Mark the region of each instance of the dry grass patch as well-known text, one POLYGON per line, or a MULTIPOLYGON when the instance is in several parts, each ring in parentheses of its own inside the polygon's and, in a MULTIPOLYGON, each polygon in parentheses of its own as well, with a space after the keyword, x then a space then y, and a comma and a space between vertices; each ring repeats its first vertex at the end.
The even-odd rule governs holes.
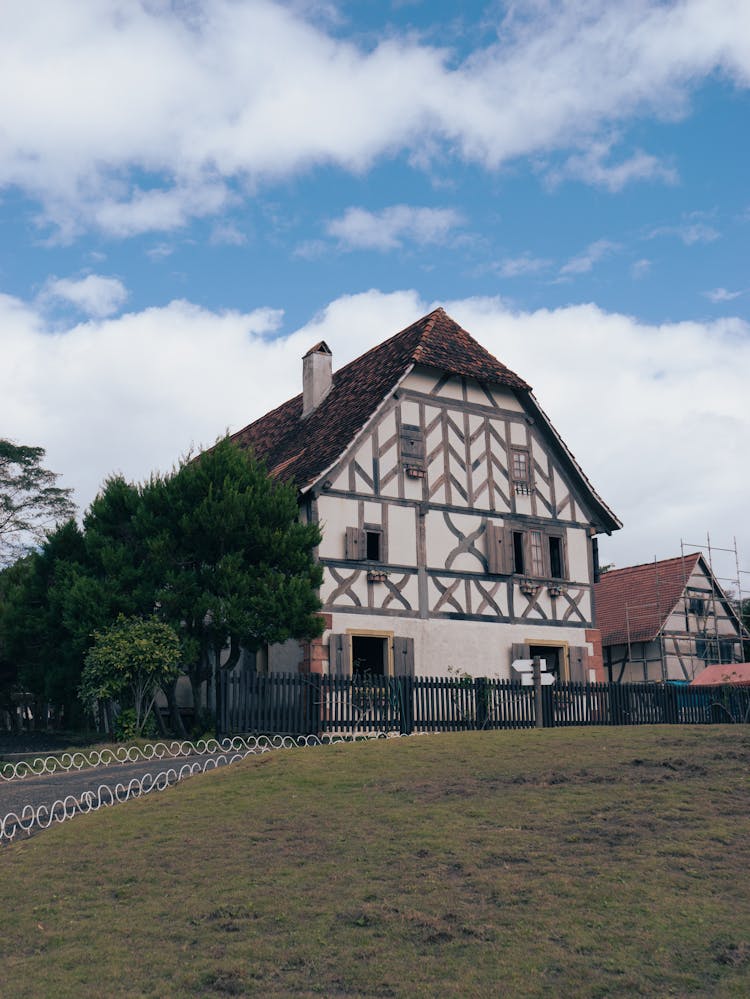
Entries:
POLYGON ((750 994, 750 894, 747 890, 750 733, 740 727, 585 729, 460 734, 291 751, 253 758, 156 796, 83 818, 0 851, 0 898, 3 977, 15 996, 298 996, 745 996, 750 994))

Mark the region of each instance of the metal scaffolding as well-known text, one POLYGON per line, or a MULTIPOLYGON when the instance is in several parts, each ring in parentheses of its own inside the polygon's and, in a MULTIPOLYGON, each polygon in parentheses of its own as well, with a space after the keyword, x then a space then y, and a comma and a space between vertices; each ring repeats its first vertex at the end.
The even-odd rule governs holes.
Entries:
POLYGON ((741 568, 736 536, 732 540, 732 548, 714 545, 707 531, 705 544, 696 544, 680 539, 680 556, 682 563, 683 591, 686 607, 684 632, 669 634, 675 648, 670 651, 666 647, 664 629, 661 624, 674 608, 663 606, 658 559, 654 558, 656 600, 649 602, 626 603, 627 661, 630 665, 641 664, 645 679, 649 679, 649 664, 659 671, 662 682, 668 679, 668 655, 675 656, 691 680, 698 669, 693 665, 699 661, 704 664, 743 661, 743 644, 736 637, 720 631, 718 611, 726 605, 740 620, 740 639, 747 640, 750 636, 741 624, 743 605, 750 595, 745 582, 750 572, 741 568), (690 604, 688 554, 703 554, 711 575, 710 593, 695 594, 696 604, 690 604), (651 643, 634 638, 648 621, 658 621, 658 649, 647 649, 651 643), (700 600, 704 601, 702 613, 694 613, 701 625, 696 633, 690 630, 690 616, 700 600), (641 645, 641 656, 634 656, 634 645, 641 645), (728 575, 726 569, 727 563, 731 566, 728 575), (689 669, 683 660, 690 660, 689 669))

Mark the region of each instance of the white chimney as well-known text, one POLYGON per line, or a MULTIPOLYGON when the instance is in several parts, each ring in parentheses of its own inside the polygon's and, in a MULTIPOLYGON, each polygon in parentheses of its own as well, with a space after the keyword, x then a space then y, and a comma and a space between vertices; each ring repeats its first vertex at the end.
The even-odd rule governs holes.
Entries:
POLYGON ((302 418, 306 417, 312 413, 329 393, 332 383, 332 352, 325 342, 321 341, 309 350, 303 357, 303 403, 302 418))

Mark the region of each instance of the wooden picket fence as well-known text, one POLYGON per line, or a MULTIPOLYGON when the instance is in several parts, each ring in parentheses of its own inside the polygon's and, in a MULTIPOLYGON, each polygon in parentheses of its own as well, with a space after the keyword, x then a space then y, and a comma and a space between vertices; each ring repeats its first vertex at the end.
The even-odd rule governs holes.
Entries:
MULTIPOLYGON (((354 677, 335 675, 219 673, 217 725, 218 734, 255 733, 301 735, 398 733, 531 728, 537 726, 534 688, 517 682, 480 678, 388 677, 354 677)), ((724 722, 750 722, 750 687, 697 688, 667 684, 596 684, 558 683, 541 688, 542 720, 543 727, 606 725, 705 724, 724 722)))

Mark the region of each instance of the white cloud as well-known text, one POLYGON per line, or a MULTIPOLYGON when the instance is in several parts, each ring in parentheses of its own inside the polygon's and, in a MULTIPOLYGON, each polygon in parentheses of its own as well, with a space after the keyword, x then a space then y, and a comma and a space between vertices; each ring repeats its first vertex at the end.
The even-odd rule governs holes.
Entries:
MULTIPOLYGON (((750 568, 750 532, 746 512, 750 473, 744 450, 750 434, 746 387, 750 363, 750 325, 738 319, 651 325, 586 304, 531 313, 513 311, 499 299, 467 299, 441 304, 490 351, 531 383, 540 402, 602 496, 625 523, 625 529, 602 543, 603 559, 623 565, 678 554, 680 538, 696 542, 708 531, 719 546, 737 536, 745 568, 750 568)), ((228 427, 234 431, 301 390, 301 356, 316 340, 325 339, 333 348, 337 368, 434 307, 410 290, 387 295, 375 290, 337 299, 309 323, 289 335, 279 335, 281 315, 271 309, 215 313, 183 301, 108 320, 86 322, 61 332, 50 326, 39 309, 8 296, 0 296, 0 324, 4 362, 0 369, 0 424, 8 437, 47 448, 50 467, 65 474, 63 484, 75 487, 80 503, 88 503, 107 474, 120 469, 128 478, 143 479, 155 468, 166 469, 192 445, 209 444, 228 427)))
POLYGON ((716 304, 731 301, 741 296, 744 292, 740 291, 731 291, 720 287, 703 293, 711 302, 716 304))
POLYGON ((530 252, 526 252, 517 257, 504 259, 497 264, 494 269, 502 278, 512 278, 520 276, 525 276, 538 273, 548 268, 551 264, 550 260, 533 256, 530 252))
POLYGON ((672 236, 678 238, 688 247, 698 243, 710 243, 720 238, 720 232, 712 225, 701 219, 701 213, 694 213, 689 219, 677 225, 656 227, 648 233, 647 238, 651 239, 666 236, 672 236))
POLYGON ((596 263, 620 248, 619 244, 605 239, 601 239, 590 244, 583 253, 572 258, 560 268, 560 274, 565 276, 590 272, 596 263))
POLYGON ((62 278, 53 278, 46 283, 41 296, 42 301, 53 299, 64 300, 89 316, 99 319, 115 314, 128 298, 128 291, 120 279, 94 274, 90 274, 80 279, 62 278))
POLYGON ((691 90, 718 72, 741 88, 750 85, 750 8, 744 0, 642 0, 618 5, 605 0, 570 0, 513 5, 498 27, 497 41, 459 60, 454 52, 428 45, 415 34, 388 29, 380 41, 346 38, 347 25, 320 14, 331 5, 282 3, 269 0, 202 0, 180 5, 146 0, 31 0, 2 6, 3 58, 0 62, 1 186, 16 185, 43 204, 43 218, 58 223, 69 237, 82 226, 97 226, 118 236, 183 226, 190 217, 223 212, 230 195, 324 163, 360 173, 382 157, 402 154, 424 166, 435 155, 456 155, 491 170, 516 157, 572 151, 566 172, 615 190, 632 179, 668 178, 671 170, 644 150, 623 151, 621 162, 611 164, 601 152, 612 132, 643 116, 673 118, 688 113, 691 90))
POLYGON ((211 245, 221 245, 240 246, 247 243, 247 236, 236 226, 230 222, 223 222, 215 225, 212 229, 210 239, 211 245))
POLYGON ((326 228, 328 234, 338 240, 343 249, 370 249, 386 251, 402 247, 405 243, 410 242, 420 245, 445 243, 452 231, 463 223, 462 216, 454 209, 417 207, 402 204, 387 207, 378 212, 371 212, 359 207, 349 207, 342 217, 330 221, 326 228))
POLYGON ((637 280, 644 278, 649 274, 652 264, 651 260, 642 257, 631 265, 631 276, 637 280))
POLYGON ((654 156, 638 150, 631 156, 617 163, 605 162, 611 151, 611 142, 593 142, 584 152, 571 155, 559 169, 550 171, 547 179, 553 186, 566 179, 574 179, 615 192, 619 191, 628 184, 635 181, 655 180, 671 184, 677 182, 678 176, 674 168, 666 165, 654 156))

